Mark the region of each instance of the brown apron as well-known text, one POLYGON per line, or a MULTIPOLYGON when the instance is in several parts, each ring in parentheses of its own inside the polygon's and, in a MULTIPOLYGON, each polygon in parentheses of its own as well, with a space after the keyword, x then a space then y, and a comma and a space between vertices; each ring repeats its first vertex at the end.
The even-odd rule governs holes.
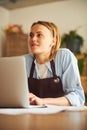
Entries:
POLYGON ((55 65, 53 59, 50 63, 53 75, 54 76, 49 78, 39 79, 33 78, 34 68, 35 70, 35 64, 33 60, 30 72, 30 78, 29 76, 28 81, 29 91, 37 96, 42 98, 46 98, 51 97, 51 98, 60 97, 65 95, 63 90, 62 83, 60 77, 56 75, 55 69, 55 65))

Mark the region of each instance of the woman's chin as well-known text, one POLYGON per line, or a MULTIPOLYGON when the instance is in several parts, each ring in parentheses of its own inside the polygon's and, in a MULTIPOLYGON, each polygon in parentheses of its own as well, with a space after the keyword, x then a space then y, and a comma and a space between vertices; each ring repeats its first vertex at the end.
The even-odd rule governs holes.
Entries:
POLYGON ((36 50, 32 50, 30 51, 34 54, 38 54, 40 53, 36 50))

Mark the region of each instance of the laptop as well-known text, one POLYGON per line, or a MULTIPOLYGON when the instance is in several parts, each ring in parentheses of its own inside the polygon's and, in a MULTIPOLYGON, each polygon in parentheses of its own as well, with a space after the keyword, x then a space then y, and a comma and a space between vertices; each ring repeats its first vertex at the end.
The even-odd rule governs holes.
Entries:
POLYGON ((0 60, 0 108, 25 108, 29 107, 29 96, 28 83, 27 79, 26 66, 25 57, 23 56, 16 56, 12 57, 1 57, 0 60))

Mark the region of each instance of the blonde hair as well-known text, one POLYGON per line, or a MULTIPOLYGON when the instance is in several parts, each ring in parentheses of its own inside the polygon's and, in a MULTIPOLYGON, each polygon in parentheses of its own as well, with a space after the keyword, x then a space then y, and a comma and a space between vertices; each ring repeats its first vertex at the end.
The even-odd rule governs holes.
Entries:
POLYGON ((37 24, 40 24, 48 28, 52 33, 54 40, 55 38, 55 43, 51 50, 50 57, 49 55, 49 60, 51 60, 55 57, 58 50, 60 46, 61 40, 60 34, 58 28, 54 23, 45 21, 36 21, 38 22, 34 22, 31 27, 32 27, 37 24))

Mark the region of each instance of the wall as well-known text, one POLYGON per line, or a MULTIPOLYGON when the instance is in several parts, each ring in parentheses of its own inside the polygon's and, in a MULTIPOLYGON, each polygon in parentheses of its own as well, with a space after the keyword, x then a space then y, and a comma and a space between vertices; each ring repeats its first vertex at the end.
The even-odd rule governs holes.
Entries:
POLYGON ((10 19, 9 15, 9 11, 1 7, 0 8, 0 29, 5 26, 9 23, 9 17, 10 19))
POLYGON ((9 12, 9 23, 20 24, 22 25, 25 32, 28 32, 30 27, 32 23, 38 20, 45 20, 54 22, 58 26, 62 36, 63 33, 67 33, 70 30, 77 29, 78 27, 78 33, 82 35, 84 39, 84 45, 82 49, 82 53, 83 52, 87 51, 87 34, 86 36, 87 28, 87 0, 67 0, 65 1, 56 2, 52 3, 46 4, 24 8, 13 10, 9 12))
POLYGON ((0 8, 0 57, 5 55, 5 36, 4 31, 3 31, 5 26, 9 23, 9 11, 1 7, 0 8))

